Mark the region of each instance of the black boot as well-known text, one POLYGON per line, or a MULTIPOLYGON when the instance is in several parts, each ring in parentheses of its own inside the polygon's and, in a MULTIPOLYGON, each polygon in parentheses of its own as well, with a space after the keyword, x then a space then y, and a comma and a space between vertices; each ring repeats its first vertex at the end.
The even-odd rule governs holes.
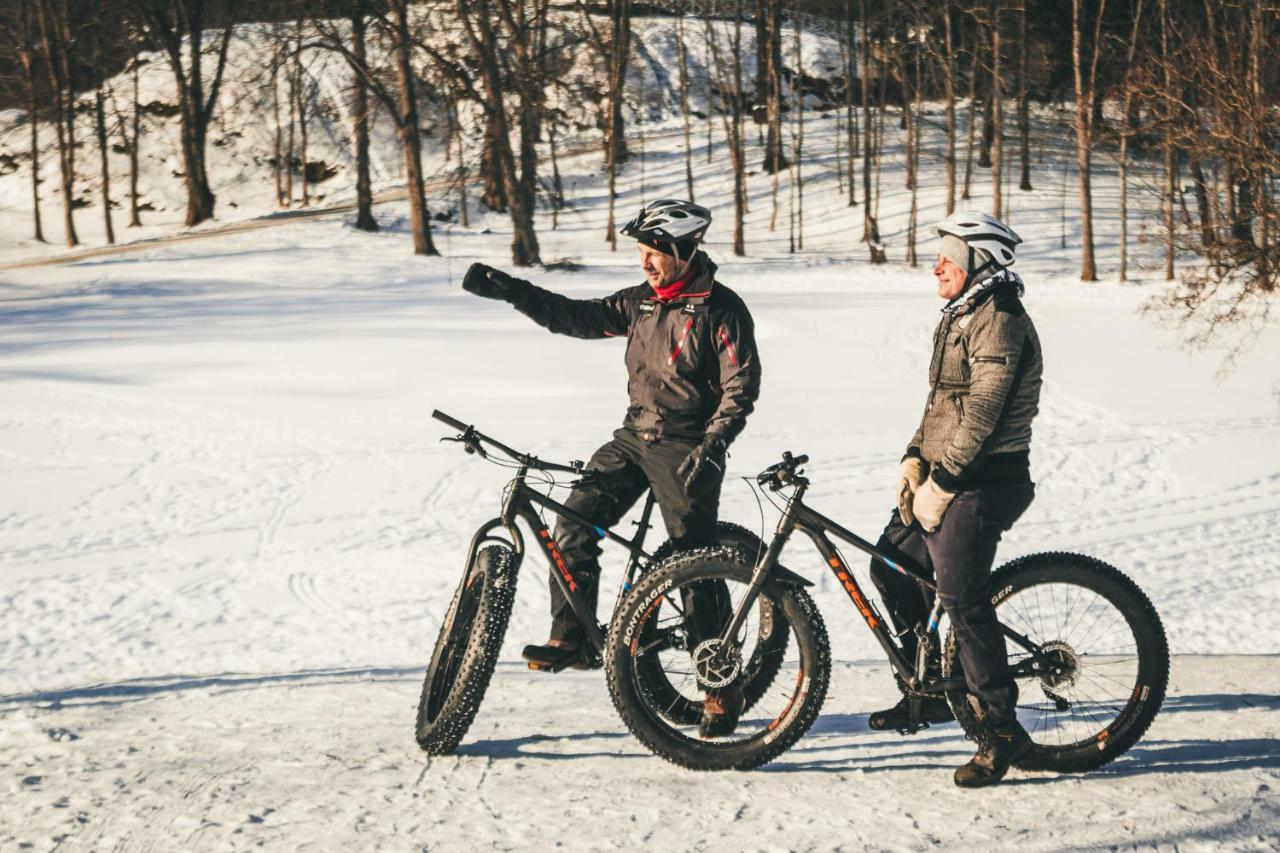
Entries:
POLYGON ((1020 724, 1016 722, 980 734, 978 751, 968 763, 954 771, 954 781, 957 786, 969 788, 983 787, 995 784, 1002 780, 1012 764, 1025 757, 1035 748, 1029 736, 1020 724))
MULTIPOLYGON (((872 713, 869 718, 869 727, 875 730, 902 730, 909 726, 910 699, 905 696, 892 708, 872 713)), ((938 724, 954 721, 954 716, 946 700, 940 697, 921 699, 919 723, 938 724)))
POLYGON ((582 644, 571 640, 551 639, 542 645, 526 645, 521 656, 528 662, 529 668, 538 671, 558 672, 568 667, 576 669, 589 669, 590 665, 582 644))

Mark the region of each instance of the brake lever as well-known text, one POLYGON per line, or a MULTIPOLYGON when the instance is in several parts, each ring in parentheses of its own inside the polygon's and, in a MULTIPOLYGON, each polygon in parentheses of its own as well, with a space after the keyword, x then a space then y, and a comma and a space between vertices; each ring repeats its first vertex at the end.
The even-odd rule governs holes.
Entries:
POLYGON ((442 442, 450 442, 463 443, 465 451, 469 454, 475 454, 486 460, 489 458, 487 453, 480 444, 478 439, 474 436, 472 428, 469 427, 467 431, 455 437, 444 437, 439 440, 442 442))

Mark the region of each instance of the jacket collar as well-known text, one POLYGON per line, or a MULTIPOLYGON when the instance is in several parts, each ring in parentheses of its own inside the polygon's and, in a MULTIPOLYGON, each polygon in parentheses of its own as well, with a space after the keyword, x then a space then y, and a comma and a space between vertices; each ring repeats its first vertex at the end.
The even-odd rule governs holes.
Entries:
POLYGON ((1018 274, 1006 268, 998 271, 986 278, 972 285, 962 293, 948 302, 941 310, 944 314, 953 315, 973 310, 979 304, 989 297, 999 288, 1006 285, 1016 287, 1019 295, 1024 292, 1025 286, 1018 274))
POLYGON ((684 292, 679 296, 667 302, 663 302, 658 299, 646 282, 645 286, 649 288, 649 295, 645 301, 665 305, 701 304, 711 297, 715 284, 715 276, 718 266, 700 249, 693 259, 692 264, 697 266, 698 272, 695 279, 689 283, 684 292))

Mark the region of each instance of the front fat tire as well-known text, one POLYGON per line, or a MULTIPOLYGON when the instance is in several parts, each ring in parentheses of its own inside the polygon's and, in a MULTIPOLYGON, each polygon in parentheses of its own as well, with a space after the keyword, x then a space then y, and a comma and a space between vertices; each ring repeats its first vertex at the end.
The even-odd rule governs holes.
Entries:
MULTIPOLYGON (((753 675, 744 687, 744 713, 754 707, 772 686, 786 650, 789 633, 786 621, 777 608, 773 608, 770 614, 770 635, 761 638, 755 654, 748 668, 753 675)), ((641 663, 642 678, 669 720, 678 724, 695 724, 702 715, 702 701, 692 701, 678 692, 669 682, 656 661, 651 659, 647 664, 641 663)), ((767 547, 757 535, 745 527, 730 522, 718 521, 716 527, 716 545, 722 547, 735 547, 743 552, 745 559, 753 563, 763 555, 767 547)), ((672 540, 666 540, 655 550, 645 569, 646 574, 653 571, 678 552, 672 540)))
POLYGON ((489 545, 478 552, 473 570, 465 574, 455 594, 441 629, 424 682, 419 704, 415 733, 418 744, 429 755, 447 755, 454 751, 474 721, 492 676, 509 621, 517 580, 517 557, 510 548, 502 545, 489 545))
MULTIPOLYGON (((1133 635, 1139 658, 1136 689, 1114 720, 1106 724, 1107 736, 1086 742, 1063 746, 1037 743, 1032 753, 1014 765, 1023 770, 1084 773, 1109 763, 1133 746, 1149 728, 1160 709, 1166 692, 1169 672, 1169 652, 1162 622, 1147 596, 1127 575, 1110 565, 1090 556, 1061 552, 1050 552, 1023 556, 994 571, 991 586, 998 615, 1001 604, 1018 593, 1044 583, 1079 585, 1101 596, 1122 613, 1133 635)), ((967 735, 973 738, 982 726, 977 713, 963 690, 947 694, 948 702, 967 735)), ((943 663, 944 675, 956 670, 957 652, 954 632, 948 633, 943 663)), ((1018 684, 1020 692, 1032 689, 1039 682, 1026 678, 1018 684)))
POLYGON ((668 591, 695 581, 723 579, 749 585, 754 565, 737 547, 713 547, 678 554, 646 576, 628 593, 613 620, 605 653, 605 666, 610 693, 617 711, 632 733, 656 755, 691 770, 749 770, 770 762, 782 754, 810 729, 824 702, 830 675, 830 652, 828 636, 816 605, 803 589, 771 583, 764 592, 779 607, 795 637, 803 675, 796 702, 771 728, 749 739, 731 743, 718 743, 693 739, 673 729, 641 694, 629 640, 640 627, 654 601, 668 591))

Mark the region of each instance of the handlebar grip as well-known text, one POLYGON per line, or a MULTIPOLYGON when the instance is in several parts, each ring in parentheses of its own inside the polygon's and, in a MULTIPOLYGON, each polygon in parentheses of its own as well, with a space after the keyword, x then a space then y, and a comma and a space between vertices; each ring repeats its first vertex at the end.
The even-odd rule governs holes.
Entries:
POLYGON ((433 410, 432 415, 433 418, 443 422, 448 425, 464 432, 469 428, 468 425, 438 410, 433 410))
POLYGON ((809 461, 809 457, 803 454, 793 458, 792 461, 793 465, 797 466, 805 464, 809 461))

